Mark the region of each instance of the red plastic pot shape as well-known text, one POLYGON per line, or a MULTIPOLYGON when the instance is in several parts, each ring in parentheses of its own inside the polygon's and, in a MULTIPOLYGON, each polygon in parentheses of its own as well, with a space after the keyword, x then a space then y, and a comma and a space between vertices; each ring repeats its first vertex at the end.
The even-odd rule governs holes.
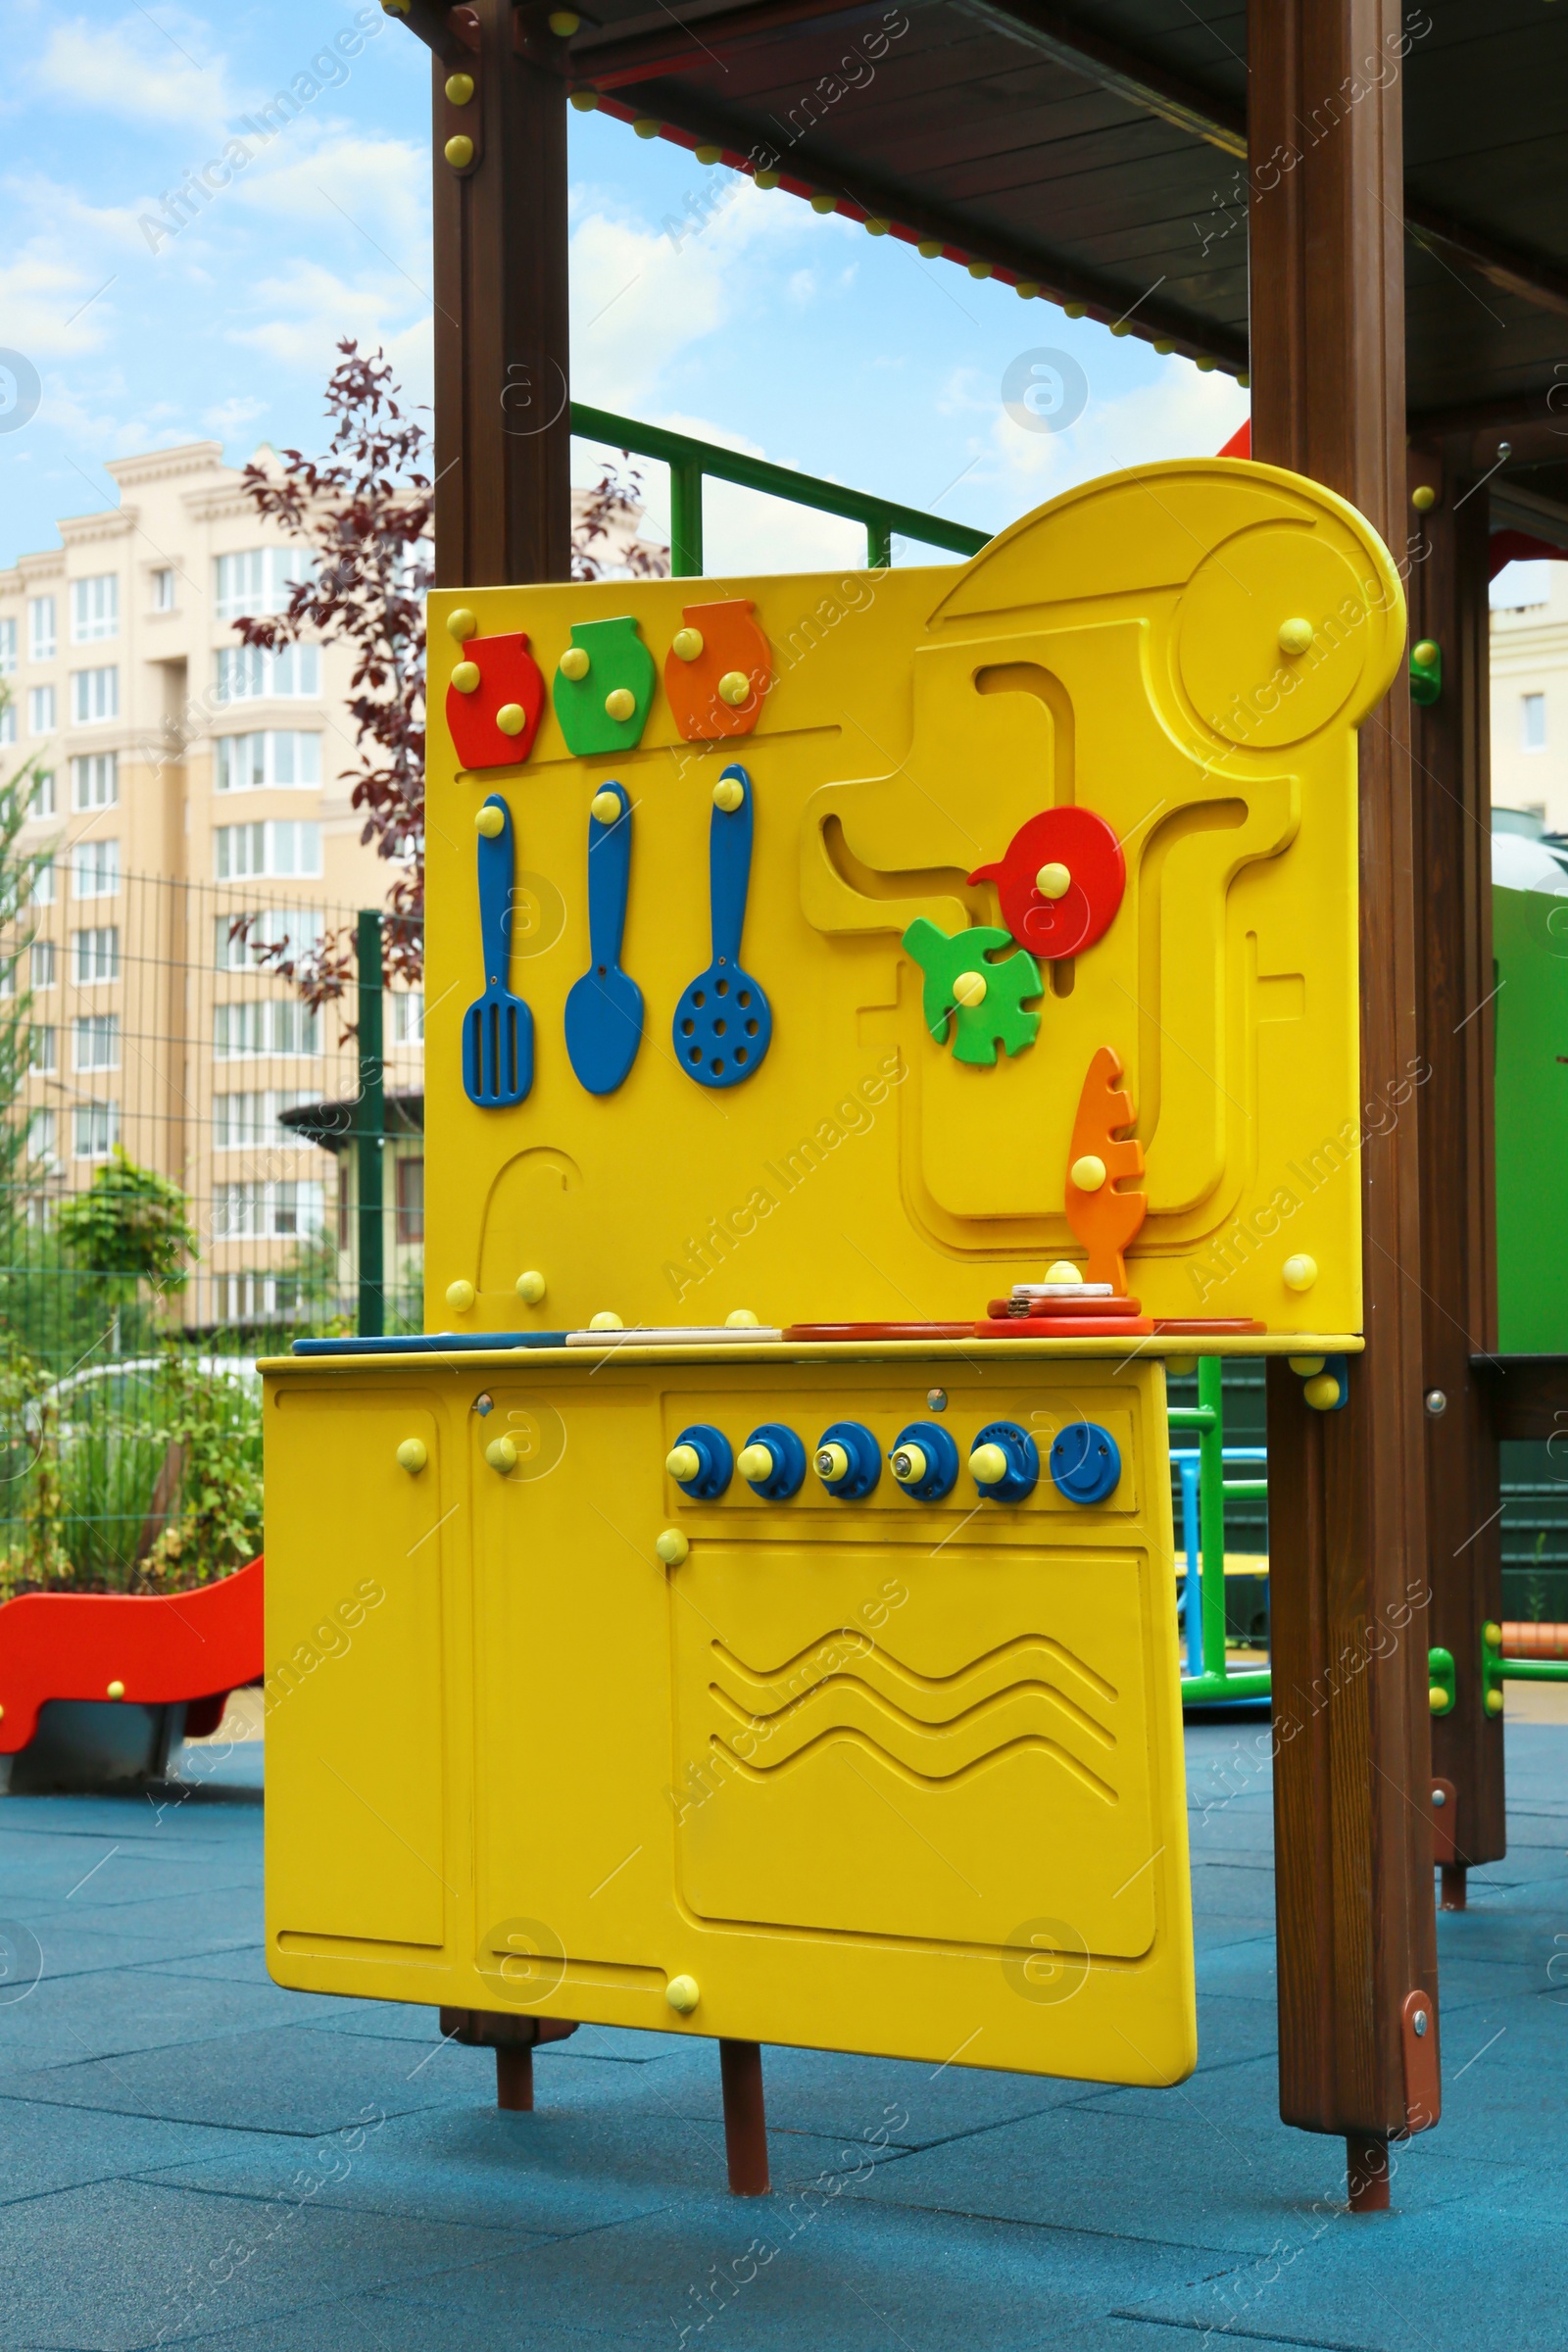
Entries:
POLYGON ((522 632, 466 640, 447 692, 446 714, 462 768, 479 770, 520 763, 528 758, 541 718, 544 705, 544 682, 540 668, 528 650, 528 636, 522 632))
POLYGON ((1125 891, 1125 859, 1113 830, 1102 817, 1078 806, 1049 809, 1027 820, 1014 836, 1003 859, 974 870, 969 881, 994 880, 998 885, 1003 920, 1016 941, 1036 956, 1054 960, 1081 954, 1102 938, 1119 908, 1125 891))
POLYGON ((765 635, 754 618, 751 600, 735 599, 683 607, 683 624, 663 664, 665 694, 681 737, 687 741, 710 741, 746 735, 756 727, 771 679, 770 650, 765 635))

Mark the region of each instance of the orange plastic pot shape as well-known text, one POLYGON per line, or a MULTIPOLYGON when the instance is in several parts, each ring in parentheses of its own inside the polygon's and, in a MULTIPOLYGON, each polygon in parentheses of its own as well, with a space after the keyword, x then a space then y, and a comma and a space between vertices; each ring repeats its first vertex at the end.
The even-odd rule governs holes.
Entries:
POLYGON ((686 741, 710 741, 746 735, 756 727, 771 679, 770 651, 766 637, 752 616, 754 608, 751 600, 737 599, 683 607, 683 625, 664 661, 665 694, 680 735, 686 741))

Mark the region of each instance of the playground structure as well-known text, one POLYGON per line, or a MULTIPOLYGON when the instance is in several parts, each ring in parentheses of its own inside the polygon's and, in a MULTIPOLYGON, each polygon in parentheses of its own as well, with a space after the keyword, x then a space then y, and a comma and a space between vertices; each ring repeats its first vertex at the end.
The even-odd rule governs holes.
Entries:
MULTIPOLYGON (((849 108, 770 153, 761 127, 780 86, 809 87, 841 30, 808 6, 733 9, 701 24, 583 23, 495 1, 446 10, 425 0, 397 1, 434 54, 440 625, 455 612, 472 612, 490 635, 536 637, 544 672, 554 675, 575 625, 659 613, 641 632, 666 667, 680 625, 707 639, 672 591, 531 592, 525 583, 564 579, 568 564, 564 123, 567 93, 632 116, 619 91, 638 87, 637 128, 694 148, 705 161, 746 169, 788 191, 966 264, 975 273, 1005 277, 1030 299, 1042 294, 1199 357, 1249 368, 1253 400, 1252 452, 1278 487, 1284 475, 1310 501, 1333 492, 1395 554, 1412 602, 1419 692, 1361 708, 1355 836, 1360 887, 1312 911, 1331 929, 1358 901, 1357 928, 1345 943, 1359 997, 1359 1071, 1351 1032, 1348 1113, 1359 1131, 1347 1181, 1332 1196, 1354 1198, 1357 1212, 1336 1237, 1352 1250, 1325 1260, 1338 1314, 1312 1328, 1240 1281, 1238 1299, 1267 1331, 1234 1334, 1225 1345, 1268 1353, 1282 2116, 1348 2138, 1352 2204, 1387 2202, 1386 2142, 1438 2111, 1432 1808, 1411 1799, 1440 1784, 1446 1792, 1442 1838, 1450 1870, 1503 1851, 1500 1732, 1484 1630, 1497 1620, 1496 1472, 1498 1436, 1548 1435, 1564 1399, 1562 1370, 1553 1359, 1499 1359, 1495 1351, 1492 1182, 1490 909, 1486 843, 1486 588, 1489 523, 1506 511, 1497 490, 1484 488, 1500 465, 1544 469, 1530 498, 1538 533, 1559 529, 1550 501, 1557 454, 1544 396, 1552 383, 1552 312, 1560 303, 1560 272, 1497 230, 1463 218, 1470 190, 1440 137, 1428 137, 1420 192, 1406 192, 1401 87, 1414 39, 1388 10, 1359 1, 1334 15, 1255 0, 1249 21, 1246 75, 1194 73, 1189 49, 1129 3, 1113 34, 1022 0, 1008 10, 1014 45, 996 70, 1025 71, 1019 51, 1031 51, 1028 72, 1109 104, 1095 122, 1079 122, 1083 158, 1131 121, 1158 126, 1158 139, 1123 139, 1116 172, 1086 173, 1073 253, 1043 249, 1029 217, 1027 169, 1015 173, 1009 202, 958 192, 925 162, 917 107, 849 108), (1153 222, 1145 268, 1158 271, 1159 224, 1181 209, 1170 197, 1171 173, 1201 204, 1216 149, 1247 161, 1246 236, 1199 272, 1177 256, 1152 295, 1124 281, 1114 261, 1130 226, 1153 222), (1446 255, 1486 279, 1494 329, 1452 308, 1469 293, 1446 255), (1455 1664, 1451 1708, 1433 1716, 1429 1650, 1445 1649, 1455 1664), (1407 338, 1401 217, 1419 239, 1407 338), (1451 1559, 1446 1544, 1429 1544, 1427 1527, 1476 1531, 1451 1559), (526 431, 515 431, 509 387, 532 406, 526 431), (1293 1354, 1323 1365, 1294 1371, 1277 1335, 1291 1333, 1293 1354), (1440 789, 1412 793, 1412 731, 1416 771, 1440 789), (1352 1344, 1363 1327, 1371 1336, 1364 1355, 1352 1344)), ((553 982, 514 996, 510 974, 487 971, 474 983, 472 867, 464 874, 455 844, 431 858, 440 922, 467 924, 467 957, 435 944, 467 1001, 476 984, 466 1107, 460 1102, 452 1133, 470 1137, 487 1121, 525 1124, 534 1088, 524 1079, 523 1041, 531 1030, 539 1051, 536 1110, 558 1083, 571 1105, 614 1108, 618 1088, 599 1096, 575 1069, 582 1102, 564 1073, 568 1007, 553 982)), ((632 705, 612 724, 639 732, 583 746, 595 798, 617 804, 593 812, 578 790, 546 797, 515 757, 462 785, 477 814, 493 802, 501 822, 479 840, 510 845, 514 826, 530 862, 547 844, 555 872, 575 876, 568 919, 581 926, 584 852, 636 827, 637 858, 675 855, 617 773, 638 758, 641 725, 662 710, 650 664, 612 690, 632 705)), ((1530 184, 1529 136, 1545 137, 1548 82, 1521 22, 1488 28, 1505 63, 1490 86, 1477 80, 1473 59, 1434 35, 1431 86, 1466 94, 1469 144, 1503 146, 1518 161, 1503 176, 1502 211, 1530 184)), ((726 1052, 725 1108, 738 1109, 780 1072, 797 1049, 796 964, 758 950, 768 942, 769 899, 762 895, 737 942, 776 1020, 754 1074, 736 1081, 726 1052)), ((486 1305, 472 1148, 454 1141, 448 1245, 463 1241, 471 1271, 449 1272, 435 1293, 433 1321, 479 1312, 499 1337, 498 1300, 486 1305)), ((659 1265, 629 1266, 591 1295, 583 1272, 588 1238, 553 1228, 567 1271, 552 1305, 563 1330, 612 1304, 623 1320, 652 1319, 659 1265)), ((686 909, 678 977, 664 966, 665 944, 627 956, 648 1010, 642 1065, 618 1082, 635 1090, 649 1068, 656 1035, 666 1046, 682 983, 694 993, 690 840, 679 857, 686 909)), ((974 1321, 1006 1324, 949 1282, 916 1292, 925 1312, 951 1313, 968 1325, 968 1356, 1033 1348, 1048 1391, 1055 1367, 1074 1359, 1104 1362, 1108 1342, 1052 1337, 1034 1342, 974 1335, 974 1321)), ((758 1304, 799 1322, 866 1320, 867 1283, 830 1260, 811 1264, 809 1301, 758 1290, 758 1304)), ((756 1367, 787 1366, 792 1345, 817 1352, 835 1342, 717 1342, 694 1360, 716 1370, 713 1392, 763 1402, 756 1367)), ((911 1073, 930 1071, 938 1086, 1014 1084, 1029 1053, 1007 1049, 998 1067, 958 1068, 914 1025, 897 1039, 911 1073)), ((742 770, 740 800, 709 822, 745 811, 765 826, 778 804, 770 761, 770 697, 757 735, 727 752, 742 770)), ((520 2042, 541 2020, 499 2000, 507 1961, 471 1993, 466 2029, 473 2038, 520 2042)), ((345 1981, 353 1957, 288 1938, 303 1932, 277 1920, 272 1963, 292 1981, 345 1981)), ((520 670, 490 715, 520 713, 513 752, 537 722, 536 763, 552 747, 544 678, 520 670)), ((1082 1161, 1101 1160, 1090 1199, 1113 1200, 1143 1170, 1076 1149, 1045 1154, 1066 1207, 1082 1161)), ((525 1684, 530 1697, 560 1669, 538 1619, 514 1625, 510 1698, 525 1684)), ((718 1429, 733 1450, 732 1414, 662 1432, 682 1468, 710 1477, 705 1432, 718 1429)), ((368 1464, 390 1430, 403 1360, 353 1367, 384 1405, 365 1439, 368 1464)), ((730 2008, 726 1989, 720 2037, 745 2043, 779 2021, 760 1999, 730 2008)), ((547 1805, 513 1783, 510 1817, 524 1849, 530 1837, 556 1837, 547 1805)), ((950 994, 954 1049, 964 1014, 985 1004, 959 992, 990 949, 926 982, 950 994)), ((1152 1445, 1163 1470, 1163 1435, 1142 1397, 1134 1451, 1135 1492, 1148 1492, 1152 1445)), ((1141 1527, 1151 1595, 1171 1591, 1169 1534, 1151 1522, 1141 1527)), ((1162 1288, 1171 1256, 1144 1261, 1133 1245, 1139 1286, 1148 1288, 1149 1320, 1178 1320, 1162 1288)), ((752 662, 721 671, 710 683, 731 712, 761 699, 752 662), (723 685, 738 675, 743 692, 731 703, 723 685)), ((1039 1227, 1013 1263, 998 1263, 1015 1281, 1041 1281, 1056 1244, 1039 1227)), ((743 2047, 726 2064, 726 2091, 756 2124, 755 2077, 743 2047)), ((608 1956, 597 1987, 584 1977, 575 2014, 602 2014, 620 1993, 608 1956)), ((669 1502, 669 1534, 690 1546, 684 1558, 661 1557, 673 1580, 705 1550, 685 1529, 683 1507, 669 1502)), ((974 1211, 952 1167, 939 1171, 937 1203, 959 1222, 974 1211)), ((644 1450, 634 1473, 618 1454, 610 1470, 651 1502, 657 1479, 644 1450)), ((1146 1670, 1164 1657, 1174 1682, 1173 1628, 1145 1628, 1146 1670)), ((586 1383, 596 1359, 591 1348, 558 1351, 560 1378, 586 1383)), ((694 1119, 709 1094, 668 1066, 662 1078, 694 1119)), ((466 1840, 473 1834, 466 1796, 453 1788, 441 1826, 466 1840)), ((958 1341, 855 1342, 858 1361, 872 1346, 913 1348, 928 1365, 958 1341)), ((639 1211, 664 1179, 645 1140, 637 1169, 639 1211)), ((943 82, 954 136, 973 132, 981 118, 943 82)), ((422 1997, 435 1999, 444 1944, 411 1940, 425 1955, 422 1997)), ((274 1372, 280 1428, 308 1368, 274 1372)), ((606 1364, 615 1381, 643 1374, 643 1350, 625 1345, 606 1364)), ((505 1369, 533 1394, 545 1350, 512 1358, 505 1369)), ((509 1487, 514 1470, 488 1460, 489 1439, 465 1471, 509 1487)), ((921 12, 925 47, 939 49, 952 16, 943 6, 921 12)), ((1114 917, 1108 931, 1075 959, 1087 975, 1096 956, 1115 956, 1114 917)), ((878 605, 928 619, 878 574, 878 605)), ((1288 602, 1271 617, 1280 655, 1286 622, 1320 617, 1288 602)), ((907 1017, 904 990, 852 1007, 907 1017)), ((431 761, 432 794, 459 789, 438 749, 431 761)), ((1041 1012, 1071 1014, 1077 994, 1041 993, 1041 1012)), ((1063 176, 1045 137, 1034 186, 1063 176)), ((1121 1153, 1133 1117, 1109 1123, 1108 1151, 1121 1153)), ((313 1363, 307 1376, 346 1396, 340 1375, 313 1363)), ((1004 859, 1011 828, 984 844, 985 861, 1004 859)), ((596 1220, 601 1245, 619 1239, 613 1210, 596 1220)), ((1148 1155, 1149 1215, 1152 1224, 1157 1172, 1154 1149, 1148 1155)), ((752 602, 764 611, 776 583, 746 584, 752 602)), ((767 1242, 750 1253, 760 1287, 767 1276, 767 1242)), ((882 679, 855 681, 855 699, 890 690, 882 679)), ((552 1988, 545 2005, 557 2027, 570 2014, 552 1988)), ((988 1178, 1018 1177, 1017 1163, 983 1163, 988 1178)), ((686 1377, 678 1348, 669 1353, 667 1385, 686 1377)), ((851 901, 866 893, 854 871, 838 885, 851 901)), ((1003 1213, 1039 1206, 1016 1188, 1003 1213)), ((1393 680, 1396 663, 1367 665, 1368 679, 1393 680)), ((896 1428, 884 1434, 895 1451, 917 1443, 896 1428)), ((818 1446, 838 1476, 832 1430, 818 1446)), ((1094 1244, 1115 1256, 1125 1244, 1116 1234, 1094 1244)), ((541 1916, 518 1928, 520 1956, 541 1916)), ((530 1255, 513 1283, 543 1271, 530 1255)), ((887 774, 869 761, 843 776, 887 774)), ((483 1351, 466 1351, 466 1373, 483 1363, 483 1351)), ((1052 796, 1037 791, 1024 824, 1052 796)), ((526 1849, 514 1880, 528 1883, 526 1849)))

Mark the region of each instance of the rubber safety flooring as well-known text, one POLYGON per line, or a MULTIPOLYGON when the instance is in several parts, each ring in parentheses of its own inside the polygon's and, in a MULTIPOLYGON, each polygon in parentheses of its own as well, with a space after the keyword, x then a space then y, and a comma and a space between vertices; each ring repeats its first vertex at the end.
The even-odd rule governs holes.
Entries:
POLYGON ((1344 2143, 1283 2129, 1276 2106, 1271 1826, 1267 1725, 1236 1721, 1188 1728, 1200 1994, 1200 2065, 1183 2085, 1157 2092, 771 2049, 765 2056, 774 2194, 746 2203, 725 2194, 716 2049, 708 2042, 588 2029, 538 2055, 533 2115, 498 2112, 490 2057, 441 2041, 434 2011, 300 1996, 271 1986, 262 1961, 262 1747, 185 1750, 178 1779, 148 1796, 3 1799, 0 1811, 0 2352, 121 2352, 175 2344, 216 2352, 593 2352, 593 2347, 700 2347, 702 2352, 1134 2352, 1202 2336, 1347 2352, 1568 2347, 1562 2246, 1568 2092, 1568 1726, 1509 1723, 1509 1858, 1472 1878, 1470 1910, 1439 1920, 1446 2109, 1441 2127, 1397 2150, 1391 2214, 1352 2218, 1344 2209, 1344 2143))

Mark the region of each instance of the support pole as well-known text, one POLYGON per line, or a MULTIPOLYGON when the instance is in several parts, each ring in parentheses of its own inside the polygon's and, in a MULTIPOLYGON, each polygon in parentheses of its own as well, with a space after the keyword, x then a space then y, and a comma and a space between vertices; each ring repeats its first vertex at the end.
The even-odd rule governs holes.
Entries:
MULTIPOLYGON (((1425 1430, 1423 1424, 1418 1087, 1395 1119, 1365 1133, 1352 1180, 1361 1184, 1366 1355, 1351 1364, 1346 1409, 1314 1413, 1285 1362, 1271 1361, 1268 1392, 1281 2113, 1286 2123, 1346 2137, 1355 2210, 1368 2210, 1367 2169, 1379 2143, 1406 2128, 1401 2007, 1415 1987, 1436 1997, 1436 1933, 1430 1822, 1425 1430)), ((1395 0, 1249 0, 1250 247, 1253 457, 1306 473, 1348 497, 1399 554, 1406 515, 1400 16, 1395 0), (1366 71, 1368 58, 1391 61, 1386 76, 1366 71)), ((1417 1066, 1417 952, 1412 865, 1408 692, 1401 683, 1362 726, 1359 748, 1361 1061, 1364 1101, 1380 1102, 1417 1066)))
POLYGON ((356 1160, 358 1243, 358 1332, 361 1337, 381 1337, 385 1330, 384 1262, 384 1195, 385 1126, 382 949, 380 912, 374 908, 358 912, 356 927, 359 1099, 356 1123, 356 1160))
POLYGON ((760 2047, 755 2042, 720 2038, 719 2050, 729 2188, 738 2196, 756 2196, 768 2193, 770 2185, 765 2126, 765 2111, 760 2047))
POLYGON ((502 2110, 512 2112, 532 2112, 534 2106, 533 2056, 531 2046, 498 2046, 495 2051, 497 2083, 497 2106, 502 2110))

